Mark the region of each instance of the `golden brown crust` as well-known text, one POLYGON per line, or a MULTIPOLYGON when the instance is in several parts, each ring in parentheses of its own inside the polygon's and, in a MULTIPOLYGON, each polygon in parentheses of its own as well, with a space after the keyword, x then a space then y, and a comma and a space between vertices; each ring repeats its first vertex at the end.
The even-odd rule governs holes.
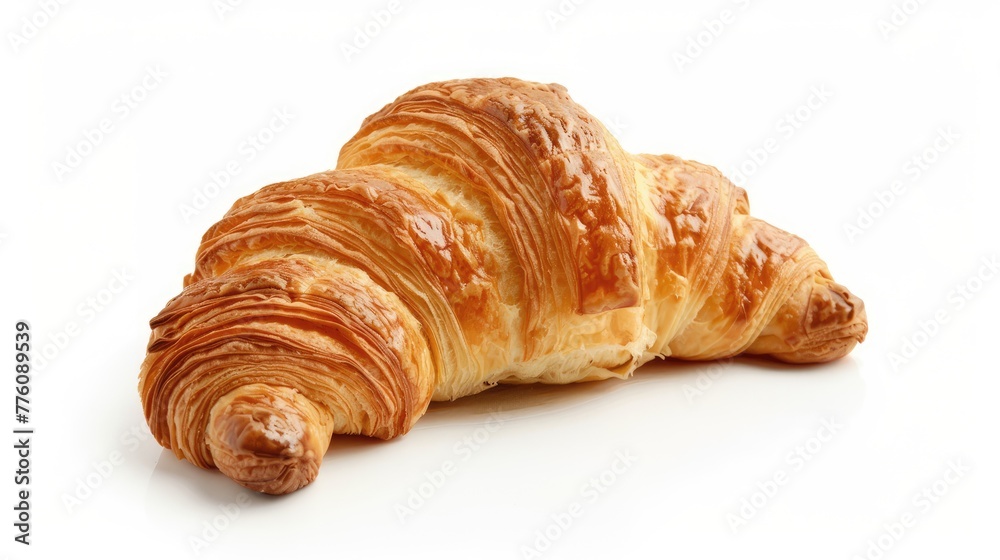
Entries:
POLYGON ((508 78, 452 81, 429 84, 408 92, 365 120, 359 133, 343 147, 338 164, 340 168, 368 165, 403 157, 445 169, 466 180, 462 188, 478 190, 489 202, 489 207, 510 244, 523 275, 522 328, 526 360, 558 350, 543 343, 550 321, 574 314, 590 314, 635 306, 642 298, 642 282, 637 258, 637 211, 631 169, 625 155, 596 119, 570 100, 563 86, 537 84, 508 78))
POLYGON ((195 273, 187 277, 188 284, 217 275, 260 253, 280 254, 312 254, 361 270, 381 286, 400 297, 419 323, 432 330, 428 339, 437 370, 452 369, 468 370, 477 367, 476 360, 506 360, 506 325, 500 320, 503 310, 496 284, 497 266, 483 244, 479 220, 466 213, 455 213, 436 195, 411 178, 384 166, 372 166, 359 170, 330 171, 287 182, 270 185, 236 202, 226 217, 207 232, 198 253, 195 273), (472 356, 467 346, 489 345, 493 349, 484 356, 472 356))
MULTIPOLYGON (((148 424, 157 442, 203 468, 215 465, 206 432, 212 410, 224 396, 256 383, 292 390, 331 418, 330 433, 357 433, 386 439, 407 432, 428 406, 434 383, 429 355, 422 329, 409 314, 404 314, 399 300, 355 269, 302 256, 259 260, 191 284, 150 322, 153 330, 140 377, 140 390, 148 424)), ((314 427, 319 438, 326 429, 314 427)))
POLYGON ((832 282, 826 267, 803 239, 750 216, 746 194, 713 168, 672 156, 638 155, 634 161, 650 178, 649 195, 652 209, 647 227, 656 250, 652 259, 656 262, 653 300, 650 314, 659 337, 650 352, 688 359, 714 359, 743 353, 762 354, 787 362, 822 362, 845 356, 868 332, 863 303, 845 288, 832 282))
POLYGON ((646 230, 651 240, 652 250, 649 257, 651 296, 647 306, 652 327, 659 337, 649 351, 661 355, 685 356, 684 348, 678 343, 670 344, 691 322, 719 283, 728 261, 727 249, 732 239, 733 215, 747 213, 746 193, 733 185, 714 168, 668 155, 655 156, 643 154, 635 157, 635 164, 646 179, 651 210, 647 214, 646 230))
POLYGON ((867 326, 863 303, 837 282, 804 240, 750 216, 746 193, 711 167, 669 155, 627 155, 601 124, 569 98, 564 88, 504 78, 438 82, 413 89, 368 118, 340 153, 338 169, 272 185, 242 199, 206 233, 184 289, 153 321, 148 353, 140 374, 140 393, 151 430, 159 443, 201 467, 217 467, 242 485, 264 492, 288 493, 314 480, 332 433, 356 433, 389 439, 408 431, 433 399, 454 399, 502 383, 561 383, 626 376, 654 355, 703 360, 749 352, 791 362, 824 362, 844 355, 866 336, 867 326))
POLYGON ((845 356, 859 343, 863 341, 867 333, 867 318, 863 302, 843 286, 833 281, 825 271, 820 272, 802 282, 794 294, 789 298, 764 330, 745 352, 752 354, 763 354, 782 361, 794 363, 815 363, 831 361, 845 356))
POLYGON ((218 400, 211 410, 206 437, 214 465, 233 480, 250 489, 271 494, 285 494, 300 488, 315 479, 333 433, 332 419, 327 412, 291 388, 260 383, 239 386, 218 400))

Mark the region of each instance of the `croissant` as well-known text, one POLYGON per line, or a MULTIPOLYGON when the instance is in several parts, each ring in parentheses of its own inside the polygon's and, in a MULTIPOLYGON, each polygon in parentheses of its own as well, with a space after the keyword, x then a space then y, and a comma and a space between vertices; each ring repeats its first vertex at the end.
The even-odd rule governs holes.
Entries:
POLYGON ((434 401, 456 399, 500 384, 576 382, 629 377, 638 366, 655 357, 708 360, 743 354, 763 355, 786 362, 825 362, 846 355, 868 332, 864 303, 832 278, 825 264, 804 240, 750 216, 746 194, 714 168, 671 155, 628 155, 601 123, 570 99, 564 87, 509 79, 469 79, 427 84, 408 92, 368 118, 340 152, 337 169, 265 187, 241 199, 204 236, 183 289, 150 323, 152 332, 138 382, 145 417, 158 443, 201 468, 217 468, 244 487, 271 494, 287 494, 314 481, 333 434, 358 434, 387 439, 406 433, 434 401))

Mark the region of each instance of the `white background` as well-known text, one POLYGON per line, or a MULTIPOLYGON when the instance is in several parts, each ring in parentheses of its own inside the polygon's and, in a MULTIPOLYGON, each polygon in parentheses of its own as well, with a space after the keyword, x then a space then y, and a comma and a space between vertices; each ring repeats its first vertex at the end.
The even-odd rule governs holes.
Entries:
MULTIPOLYGON (((46 17, 42 1, 14 0, 0 7, 3 125, 0 214, 0 338, 9 340, 0 358, 13 370, 14 321, 29 320, 36 343, 32 386, 31 547, 14 543, 13 435, 2 446, 4 551, 12 558, 61 558, 86 550, 112 557, 194 557, 198 537, 201 557, 390 557, 525 558, 530 546, 547 558, 619 557, 704 558, 996 558, 997 482, 996 280, 981 263, 998 255, 996 176, 1000 55, 996 3, 887 0, 807 3, 784 0, 640 3, 609 0, 471 3, 402 0, 390 18, 386 0, 347 3, 246 1, 222 15, 211 0, 153 3, 98 1, 69 3, 46 17), (221 475, 178 461, 149 438, 135 387, 152 317, 179 290, 202 233, 238 198, 266 184, 334 167, 338 150, 365 117, 413 86, 440 79, 505 75, 566 85, 574 98, 607 124, 629 151, 676 154, 720 167, 749 191, 753 214, 808 239, 841 282, 865 299, 871 326, 868 340, 843 361, 819 367, 791 368, 760 361, 715 364, 651 363, 632 379, 566 387, 507 388, 431 409, 410 434, 389 443, 337 437, 313 486, 279 499, 248 493, 221 475), (447 460, 457 471, 401 521, 397 509, 447 460), (111 126, 75 167, 56 169, 104 118, 111 126), (205 187, 232 159, 241 166, 222 190, 205 187), (598 494, 587 484, 614 466, 621 472, 598 494), (293 115, 283 130, 265 133, 275 109, 293 115), (241 145, 258 133, 271 141, 251 158, 241 145), (576 502, 580 506, 567 529, 554 525, 576 502), (150 68, 166 75, 137 90, 150 68), (614 462, 617 451, 635 458, 629 467, 614 462), (787 115, 799 111, 798 128, 789 129, 787 115), (778 147, 757 165, 763 145, 778 147), (205 195, 193 217, 183 212, 205 195), (121 95, 137 97, 126 113, 121 95), (920 347, 903 356, 905 339, 920 347), (462 439, 482 441, 474 452, 462 439)), ((13 371, 1 387, 13 402, 13 371)))

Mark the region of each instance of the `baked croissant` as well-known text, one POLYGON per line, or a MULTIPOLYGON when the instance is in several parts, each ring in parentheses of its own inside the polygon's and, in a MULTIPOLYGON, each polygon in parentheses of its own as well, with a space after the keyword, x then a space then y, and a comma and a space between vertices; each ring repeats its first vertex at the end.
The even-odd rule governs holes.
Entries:
POLYGON ((217 468, 244 487, 271 494, 290 493, 314 480, 333 434, 360 434, 387 439, 406 433, 434 400, 456 399, 504 383, 564 383, 625 377, 654 356, 708 360, 742 354, 765 355, 786 362, 824 362, 846 355, 868 332, 863 302, 831 278, 826 266, 804 240, 749 216, 747 195, 712 167, 666 155, 629 155, 596 119, 571 100, 563 87, 509 79, 470 79, 428 84, 410 91, 365 120, 359 132, 341 149, 337 169, 266 187, 240 200, 205 235, 183 289, 151 322, 152 333, 138 383, 145 415, 156 441, 202 468, 217 468))

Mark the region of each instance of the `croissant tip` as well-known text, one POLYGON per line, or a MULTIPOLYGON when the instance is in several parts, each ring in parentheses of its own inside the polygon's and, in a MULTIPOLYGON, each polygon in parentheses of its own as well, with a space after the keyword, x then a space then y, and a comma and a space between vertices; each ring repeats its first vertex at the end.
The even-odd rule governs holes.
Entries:
POLYGON ((311 483, 316 478, 331 435, 323 432, 322 423, 315 421, 316 409, 294 389, 257 384, 242 387, 231 392, 217 402, 211 412, 207 436, 207 443, 216 467, 240 485, 259 492, 277 495, 290 493, 311 483))

